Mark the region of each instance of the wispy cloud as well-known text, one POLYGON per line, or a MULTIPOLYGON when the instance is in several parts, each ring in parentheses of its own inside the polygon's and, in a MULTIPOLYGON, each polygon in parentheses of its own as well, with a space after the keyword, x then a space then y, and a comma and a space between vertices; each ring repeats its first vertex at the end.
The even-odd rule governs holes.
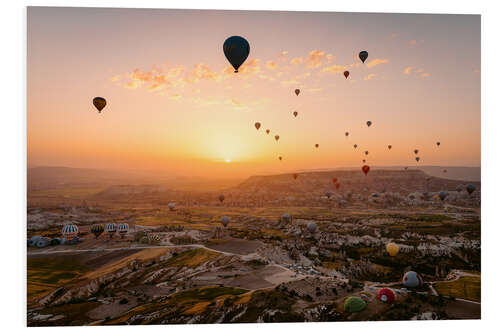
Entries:
POLYGON ((342 65, 333 64, 333 65, 325 67, 320 71, 324 72, 335 73, 339 73, 344 71, 348 68, 346 66, 342 65))
POLYGON ((367 67, 370 68, 374 67, 378 65, 387 63, 390 61, 387 59, 375 59, 367 63, 367 67))
POLYGON ((429 77, 432 75, 429 73, 423 73, 419 75, 421 76, 419 77, 424 78, 429 77))
POLYGON ((376 77, 376 76, 377 75, 372 73, 364 77, 364 80, 367 81, 372 79, 376 77))
POLYGON ((271 61, 267 61, 265 65, 266 65, 267 68, 271 70, 275 70, 278 66, 277 62, 270 60, 271 61))
POLYGON ((297 57, 293 58, 290 62, 290 64, 295 65, 301 64, 303 62, 303 58, 301 57, 297 57))
POLYGON ((323 51, 317 50, 313 50, 311 51, 310 51, 306 59, 307 67, 312 68, 317 68, 321 66, 324 60, 326 60, 327 56, 325 52, 323 51))
POLYGON ((403 72, 405 75, 410 75, 412 70, 412 68, 413 67, 409 66, 405 68, 403 72))

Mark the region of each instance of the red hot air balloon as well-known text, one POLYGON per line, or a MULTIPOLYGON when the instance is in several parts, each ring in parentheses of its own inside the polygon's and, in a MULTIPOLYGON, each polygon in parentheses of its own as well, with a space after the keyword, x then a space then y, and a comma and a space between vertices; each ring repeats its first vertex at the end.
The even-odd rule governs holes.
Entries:
POLYGON ((335 185, 336 189, 339 189, 340 185, 340 183, 336 183, 335 185))
POLYGON ((366 176, 370 170, 370 167, 368 165, 364 165, 362 168, 362 170, 365 175, 366 176))
POLYGON ((349 71, 344 71, 344 75, 346 79, 347 79, 349 75, 349 71))
POLYGON ((297 117, 298 113, 299 112, 295 111, 293 113, 294 117, 297 117))
POLYGON ((270 130, 268 129, 266 129, 266 134, 269 134, 270 132, 270 130))
POLYGON ((278 141, 280 137, 278 136, 280 135, 275 135, 275 140, 278 141))
POLYGON ((377 295, 379 300, 386 303, 391 303, 395 301, 396 297, 395 293, 390 289, 388 288, 381 288, 378 293, 378 295, 377 295))
POLYGON ((280 161, 282 160, 282 156, 280 156, 278 157, 280 161))
POLYGON ((293 178, 296 179, 297 179, 298 175, 299 174, 293 174, 293 178))
POLYGON ((300 89, 295 89, 295 94, 298 96, 300 93, 300 89))
POLYGON ((319 144, 315 144, 315 147, 318 148, 319 148, 319 144))
POLYGON ((388 148, 389 150, 392 149, 392 145, 388 145, 388 148))
POLYGON ((334 177, 332 180, 334 184, 337 183, 337 178, 334 177))
POLYGON ((256 122, 254 125, 257 130, 259 130, 261 126, 260 122, 256 122))

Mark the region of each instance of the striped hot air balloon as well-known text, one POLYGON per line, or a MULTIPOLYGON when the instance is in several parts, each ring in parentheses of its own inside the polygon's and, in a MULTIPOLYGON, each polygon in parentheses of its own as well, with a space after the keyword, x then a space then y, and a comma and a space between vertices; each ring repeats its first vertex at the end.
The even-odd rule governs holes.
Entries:
POLYGON ((69 240, 71 240, 78 235, 78 228, 76 225, 72 224, 67 224, 62 228, 61 232, 64 237, 69 240))

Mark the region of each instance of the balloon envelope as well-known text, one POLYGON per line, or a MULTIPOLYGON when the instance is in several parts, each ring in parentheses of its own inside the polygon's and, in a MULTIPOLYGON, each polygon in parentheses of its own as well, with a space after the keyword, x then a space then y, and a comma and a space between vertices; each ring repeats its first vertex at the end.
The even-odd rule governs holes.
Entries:
POLYGON ((366 175, 367 175, 370 170, 370 167, 368 165, 364 165, 362 168, 363 173, 366 175))
POLYGON ((228 38, 227 38, 223 45, 223 51, 227 59, 233 67, 235 69, 235 73, 238 73, 238 69, 244 62, 247 58, 249 54, 250 50, 250 46, 247 40, 240 36, 233 36, 228 38))
POLYGON ((107 103, 105 99, 101 97, 95 97, 93 100, 93 104, 99 112, 99 113, 103 110, 107 103))
POLYGON ((257 130, 259 130, 261 126, 260 122, 256 122, 254 125, 257 130))
POLYGON ((344 71, 344 75, 346 79, 347 79, 349 75, 349 71, 344 71))
POLYGON ((295 89, 295 91, 294 91, 297 96, 300 94, 300 89, 295 89))
POLYGON ((395 243, 391 242, 386 245, 386 250, 389 254, 390 256, 394 256, 398 254, 399 250, 399 246, 395 243))
POLYGON ((365 61, 368 57, 368 52, 366 51, 361 51, 359 54, 359 56, 360 60, 364 63, 365 61))

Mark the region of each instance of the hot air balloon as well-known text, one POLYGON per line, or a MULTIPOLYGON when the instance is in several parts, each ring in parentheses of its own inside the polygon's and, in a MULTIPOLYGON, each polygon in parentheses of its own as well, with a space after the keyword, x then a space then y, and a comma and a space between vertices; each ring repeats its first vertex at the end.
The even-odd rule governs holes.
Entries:
POLYGON ((366 123, 369 128, 372 124, 372 122, 371 121, 367 121, 366 123))
POLYGON ((463 189, 462 185, 457 185, 456 190, 456 191, 460 193, 463 189))
POLYGON ((418 154, 419 150, 417 149, 415 149, 414 152, 416 154, 418 154))
POLYGON ((296 179, 297 179, 298 175, 299 174, 293 174, 293 178, 296 179))
POLYGON ((349 136, 349 132, 345 132, 345 135, 346 137, 349 136))
POLYGON ((148 242, 152 245, 159 245, 161 243, 161 239, 160 239, 159 235, 155 234, 153 234, 148 237, 147 238, 147 242, 148 242))
POLYGON ((280 156, 278 157, 280 161, 282 160, 282 156, 280 156))
POLYGON ((315 144, 315 147, 318 148, 319 148, 319 144, 315 144))
POLYGON ((174 211, 176 204, 175 202, 170 202, 169 204, 168 202, 168 207, 170 211, 174 211))
POLYGON ((42 237, 40 235, 36 235, 34 236, 33 236, 28 240, 27 245, 30 246, 35 246, 37 241, 42 237))
POLYGON ((61 234, 66 238, 70 240, 71 240, 77 236, 78 232, 78 228, 76 225, 72 224, 68 224, 64 225, 61 231, 61 234))
POLYGON ((275 137, 274 137, 276 141, 278 141, 280 137, 278 136, 280 135, 275 135, 275 137))
POLYGON ((294 117, 297 117, 298 113, 299 112, 295 111, 293 113, 294 117))
POLYGON ((123 239, 128 232, 129 230, 129 225, 126 223, 120 223, 117 228, 118 232, 120 235, 122 239, 123 239))
POLYGON ((224 201, 225 197, 223 194, 220 194, 218 198, 221 203, 224 201))
POLYGON ((339 189, 340 187, 340 183, 336 183, 335 185, 336 189, 339 189))
POLYGON ((314 223, 309 223, 307 226, 308 231, 312 234, 314 234, 317 230, 317 225, 314 223))
POLYGON ((361 51, 359 54, 359 56, 360 60, 364 63, 365 61, 368 57, 368 52, 366 51, 361 51))
POLYGON ((368 165, 364 165, 362 168, 362 170, 365 175, 366 176, 370 170, 370 167, 368 165))
POLYGON ((385 303, 391 303, 395 301, 396 297, 395 293, 391 290, 391 289, 383 287, 385 288, 381 288, 378 293, 377 296, 379 300, 385 303))
POLYGON ((358 146, 357 144, 354 144, 354 145, 355 150, 358 146))
POLYGON ((366 163, 366 160, 364 159, 361 161, 364 163, 366 163))
POLYGON ((344 71, 344 75, 346 79, 347 79, 349 75, 349 71, 344 71))
POLYGON ((107 103, 105 99, 101 97, 95 97, 93 100, 93 105, 94 105, 100 114, 102 110, 103 110, 107 103))
POLYGON ((395 243, 391 242, 386 245, 386 250, 390 256, 395 256, 397 255, 399 251, 399 246, 395 243))
POLYGON ((469 184, 466 186, 466 190, 470 196, 475 190, 476 188, 477 187, 473 184, 469 184))
POLYGON ((295 91, 294 91, 297 96, 300 94, 300 89, 295 89, 295 91))
POLYGON ((366 156, 367 155, 369 154, 369 151, 366 151, 364 152, 366 156))
POLYGON ((221 219, 221 224, 222 224, 224 228, 226 228, 230 221, 230 218, 227 216, 222 216, 221 219))
POLYGON ((93 225, 92 226, 90 232, 94 235, 96 239, 104 232, 104 226, 101 224, 95 224, 93 225))
POLYGON ((366 302, 361 299, 360 297, 354 296, 349 296, 344 302, 344 311, 350 313, 363 311, 366 307, 367 306, 366 302))
POLYGON ((444 191, 440 191, 438 195, 440 200, 443 200, 441 201, 446 200, 444 199, 448 196, 448 192, 444 191))
POLYGON ((405 287, 414 288, 423 285, 423 281, 419 274, 413 271, 409 271, 404 274, 403 280, 403 284, 405 287))
POLYGON ((281 220, 282 222, 287 223, 291 223, 292 219, 291 215, 287 213, 286 213, 282 215, 281 220))
POLYGON ((260 122, 256 122, 254 125, 257 130, 259 130, 259 129, 261 126, 260 122))
POLYGON ((110 240, 113 236, 115 232, 116 234, 117 229, 117 225, 114 223, 109 223, 105 225, 105 231, 108 233, 110 240))
POLYGON ((333 192, 329 190, 330 191, 326 191, 325 194, 326 197, 329 198, 333 195, 333 192))
POLYGON ((335 178, 332 178, 332 180, 334 184, 337 183, 337 178, 333 177, 335 178))
POLYGON ((388 145, 388 149, 391 150, 392 149, 392 145, 388 145))
POLYGON ((436 145, 439 147, 440 146, 440 142, 436 142, 436 145))
POLYGON ((444 168, 443 173, 447 173, 447 169, 445 169, 444 168))
POLYGON ((408 170, 408 167, 404 167, 404 170, 408 170))
POLYGON ((266 134, 269 134, 270 133, 270 129, 266 129, 266 134))
POLYGON ((233 36, 228 38, 227 38, 223 45, 223 50, 226 57, 235 70, 234 72, 237 73, 239 68, 244 62, 247 58, 249 54, 250 50, 250 46, 248 42, 245 38, 238 36, 233 36))
POLYGON ((415 158, 418 163, 420 159, 420 158, 421 157, 416 156, 418 157, 415 158))

